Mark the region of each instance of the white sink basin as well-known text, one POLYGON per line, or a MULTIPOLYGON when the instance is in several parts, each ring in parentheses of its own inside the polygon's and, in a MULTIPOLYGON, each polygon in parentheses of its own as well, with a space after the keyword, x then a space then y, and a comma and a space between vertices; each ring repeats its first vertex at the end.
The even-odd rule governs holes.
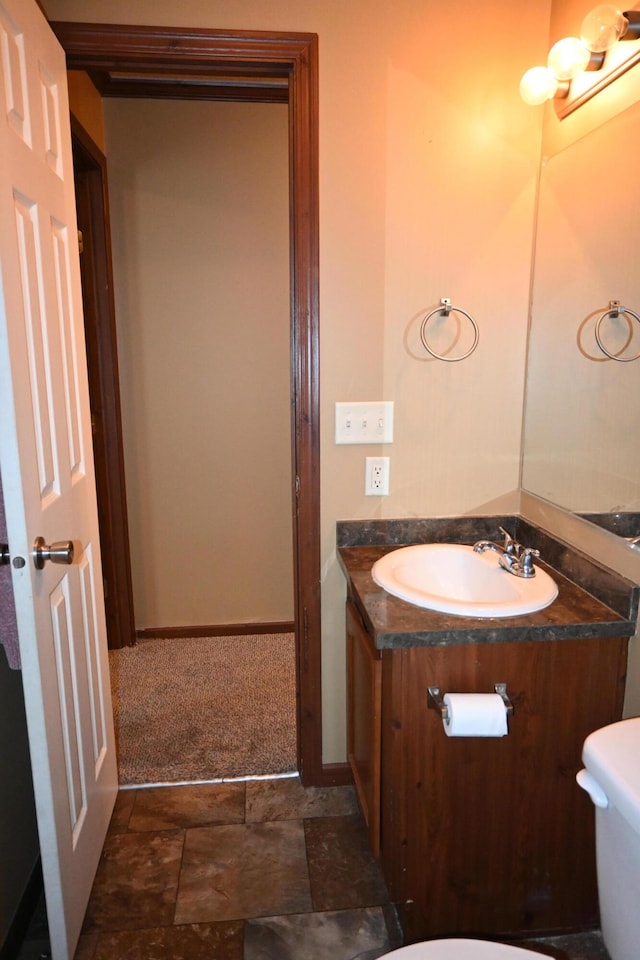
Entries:
POLYGON ((546 572, 537 567, 533 578, 520 578, 499 567, 499 555, 494 551, 475 552, 471 546, 445 543, 431 543, 400 548, 385 555, 373 565, 372 574, 374 581, 393 595, 419 606, 450 614, 472 617, 512 617, 537 611, 551 604, 558 594, 557 585, 546 572))

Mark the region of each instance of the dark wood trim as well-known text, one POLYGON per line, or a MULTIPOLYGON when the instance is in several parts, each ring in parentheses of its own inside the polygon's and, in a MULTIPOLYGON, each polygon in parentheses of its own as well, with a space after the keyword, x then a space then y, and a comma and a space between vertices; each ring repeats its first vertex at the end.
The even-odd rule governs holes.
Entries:
POLYGON ((88 23, 58 21, 49 23, 66 53, 68 68, 90 71, 96 69, 122 71, 145 71, 154 75, 163 74, 190 73, 196 76, 279 77, 288 76, 309 64, 309 51, 317 48, 317 35, 298 32, 287 33, 268 31, 242 31, 121 24, 88 23))
POLYGON ((319 419, 318 166, 318 43, 316 34, 228 31, 58 22, 51 25, 65 51, 70 70, 146 69, 155 72, 230 75, 241 77, 271 76, 288 78, 290 162, 292 386, 295 613, 297 647, 299 768, 304 785, 323 783, 327 775, 322 766, 321 692, 319 419))
POLYGON ((76 118, 71 115, 71 128, 78 225, 83 235, 83 252, 80 258, 93 437, 108 641, 111 649, 134 644, 135 627, 128 530, 119 383, 106 161, 102 152, 76 118))
POLYGON ((290 76, 289 130, 291 185, 291 286, 294 317, 292 328, 293 425, 294 527, 296 534, 295 556, 297 589, 295 617, 299 636, 298 675, 299 705, 300 774, 304 785, 317 784, 322 778, 321 657, 320 535, 319 336, 318 126, 317 37, 313 37, 299 55, 298 67, 290 76))
POLYGON ((164 638, 184 638, 213 637, 289 633, 294 632, 295 626, 294 621, 283 621, 279 622, 251 623, 216 624, 217 625, 175 626, 136 629, 136 638, 141 641, 164 638))
POLYGON ((106 70, 91 70, 89 75, 96 88, 103 97, 147 98, 232 101, 267 102, 288 103, 288 84, 285 78, 258 78, 244 82, 234 82, 237 78, 220 78, 204 76, 191 77, 187 75, 172 79, 141 71, 125 73, 106 70))
POLYGON ((317 781, 317 785, 326 787, 337 786, 345 786, 353 784, 353 778, 349 763, 340 763, 326 764, 322 766, 319 777, 317 781))

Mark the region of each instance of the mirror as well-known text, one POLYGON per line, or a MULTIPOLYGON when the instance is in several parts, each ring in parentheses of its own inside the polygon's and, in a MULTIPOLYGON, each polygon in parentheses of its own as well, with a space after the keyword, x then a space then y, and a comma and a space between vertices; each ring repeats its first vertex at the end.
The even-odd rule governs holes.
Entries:
POLYGON ((526 392, 522 488, 629 539, 640 534, 640 359, 631 359, 640 353, 640 215, 640 181, 636 148, 640 132, 640 104, 636 104, 542 163, 532 289, 532 305, 526 392), (609 311, 610 301, 617 301, 630 312, 609 311))

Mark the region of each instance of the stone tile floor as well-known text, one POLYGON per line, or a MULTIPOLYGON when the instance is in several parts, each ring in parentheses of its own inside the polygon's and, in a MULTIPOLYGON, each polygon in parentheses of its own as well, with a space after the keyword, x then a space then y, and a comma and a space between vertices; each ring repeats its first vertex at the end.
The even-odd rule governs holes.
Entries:
MULTIPOLYGON (((303 789, 297 778, 129 790, 120 792, 96 876, 75 960, 296 960, 373 960, 401 944, 399 933, 379 869, 368 849, 364 827, 350 787, 303 789)), ((535 941, 525 945, 557 960, 609 960, 598 931, 589 934, 535 941)), ((18 960, 41 960, 49 955, 41 924, 36 919, 18 960)))

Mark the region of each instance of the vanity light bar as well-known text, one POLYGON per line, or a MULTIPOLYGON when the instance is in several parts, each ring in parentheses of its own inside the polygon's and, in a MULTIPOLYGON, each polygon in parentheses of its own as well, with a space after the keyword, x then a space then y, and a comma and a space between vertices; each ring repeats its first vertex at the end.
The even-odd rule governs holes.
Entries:
POLYGON ((533 67, 524 74, 520 83, 520 92, 523 100, 530 105, 540 105, 548 100, 555 99, 559 115, 563 116, 570 112, 640 60, 640 51, 635 48, 630 49, 629 56, 607 70, 607 55, 621 41, 636 41, 640 39, 640 11, 636 10, 622 12, 610 4, 603 4, 590 11, 582 21, 580 38, 574 37, 563 38, 553 45, 549 53, 547 65, 533 67), (573 101, 569 109, 561 101, 571 101, 572 82, 586 72, 602 71, 602 77, 573 101))

